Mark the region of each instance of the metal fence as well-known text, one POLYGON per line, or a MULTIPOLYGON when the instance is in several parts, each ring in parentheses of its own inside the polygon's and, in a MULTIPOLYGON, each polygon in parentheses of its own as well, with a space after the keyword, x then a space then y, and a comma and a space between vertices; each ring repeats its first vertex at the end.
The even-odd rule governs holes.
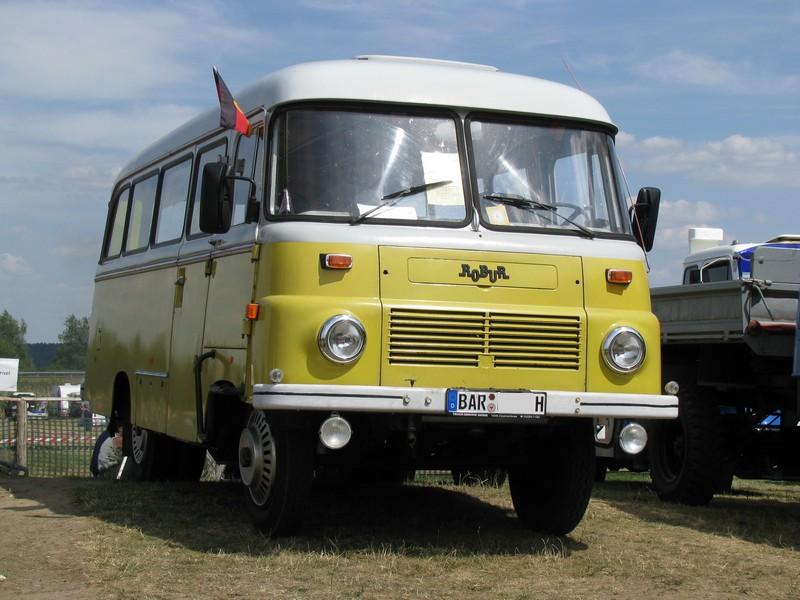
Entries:
POLYGON ((10 472, 23 472, 32 477, 90 476, 89 466, 96 437, 106 428, 105 418, 91 414, 86 404, 74 399, 34 398, 0 398, 1 413, 0 418, 0 465, 10 472))

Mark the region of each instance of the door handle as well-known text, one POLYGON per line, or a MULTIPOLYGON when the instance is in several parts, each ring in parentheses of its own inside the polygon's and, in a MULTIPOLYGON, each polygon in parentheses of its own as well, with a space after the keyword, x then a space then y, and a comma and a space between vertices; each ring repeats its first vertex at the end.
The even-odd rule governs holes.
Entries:
POLYGON ((176 286, 184 286, 186 281, 186 279, 185 275, 179 275, 176 280, 175 283, 176 286))

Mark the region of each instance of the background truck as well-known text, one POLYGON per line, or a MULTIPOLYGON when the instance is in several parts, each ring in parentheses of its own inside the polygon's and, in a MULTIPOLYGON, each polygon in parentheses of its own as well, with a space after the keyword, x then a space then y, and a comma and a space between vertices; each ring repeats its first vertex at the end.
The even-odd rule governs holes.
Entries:
MULTIPOLYGON (((651 289, 653 310, 661 322, 663 381, 679 383, 679 420, 652 424, 649 459, 653 486, 661 498, 693 504, 709 503, 714 493, 729 487, 733 475, 754 478, 800 479, 800 385, 793 375, 793 360, 800 279, 800 236, 784 235, 760 244, 717 245, 694 252, 684 261, 683 285, 651 289)), ((699 240, 708 230, 692 230, 689 238, 699 240)))

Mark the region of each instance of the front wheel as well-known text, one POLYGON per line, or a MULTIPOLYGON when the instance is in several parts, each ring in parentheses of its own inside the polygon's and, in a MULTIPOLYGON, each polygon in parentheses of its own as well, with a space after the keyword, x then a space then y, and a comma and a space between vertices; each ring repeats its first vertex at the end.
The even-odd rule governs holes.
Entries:
POLYGON ((240 476, 245 488, 244 494, 247 507, 256 527, 267 535, 288 535, 298 531, 309 508, 313 475, 313 444, 305 429, 291 425, 288 416, 280 413, 268 413, 253 409, 240 436, 238 455, 240 476))
POLYGON ((539 532, 555 535, 564 535, 572 531, 581 521, 588 505, 592 490, 595 466, 593 430, 591 420, 578 419, 559 425, 553 433, 528 441, 523 454, 529 461, 516 463, 509 469, 508 480, 513 504, 518 516, 525 526, 539 532))

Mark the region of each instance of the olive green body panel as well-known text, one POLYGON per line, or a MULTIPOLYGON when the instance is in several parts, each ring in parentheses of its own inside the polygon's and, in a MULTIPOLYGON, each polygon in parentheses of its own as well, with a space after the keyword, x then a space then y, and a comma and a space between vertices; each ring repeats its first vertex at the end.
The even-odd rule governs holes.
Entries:
POLYGON ((172 350, 169 367, 170 387, 166 433, 176 438, 189 441, 195 441, 197 428, 194 389, 194 358, 201 353, 206 313, 209 279, 206 273, 210 267, 207 259, 179 266, 184 281, 179 300, 175 304, 172 332, 172 350))
POLYGON ((244 324, 246 304, 250 302, 253 296, 253 254, 250 248, 246 248, 242 251, 231 255, 218 257, 213 260, 207 306, 207 318, 205 323, 204 348, 236 348, 243 349, 247 347, 247 338, 244 324))
POLYGON ((89 355, 86 378, 86 393, 95 411, 107 414, 111 412, 114 381, 117 373, 126 373, 130 385, 132 400, 132 416, 139 425, 163 432, 166 426, 166 401, 169 387, 167 379, 170 350, 175 267, 171 265, 156 269, 104 278, 96 282, 95 296, 90 327, 89 355), (135 402, 138 397, 148 398, 146 403, 135 402))

